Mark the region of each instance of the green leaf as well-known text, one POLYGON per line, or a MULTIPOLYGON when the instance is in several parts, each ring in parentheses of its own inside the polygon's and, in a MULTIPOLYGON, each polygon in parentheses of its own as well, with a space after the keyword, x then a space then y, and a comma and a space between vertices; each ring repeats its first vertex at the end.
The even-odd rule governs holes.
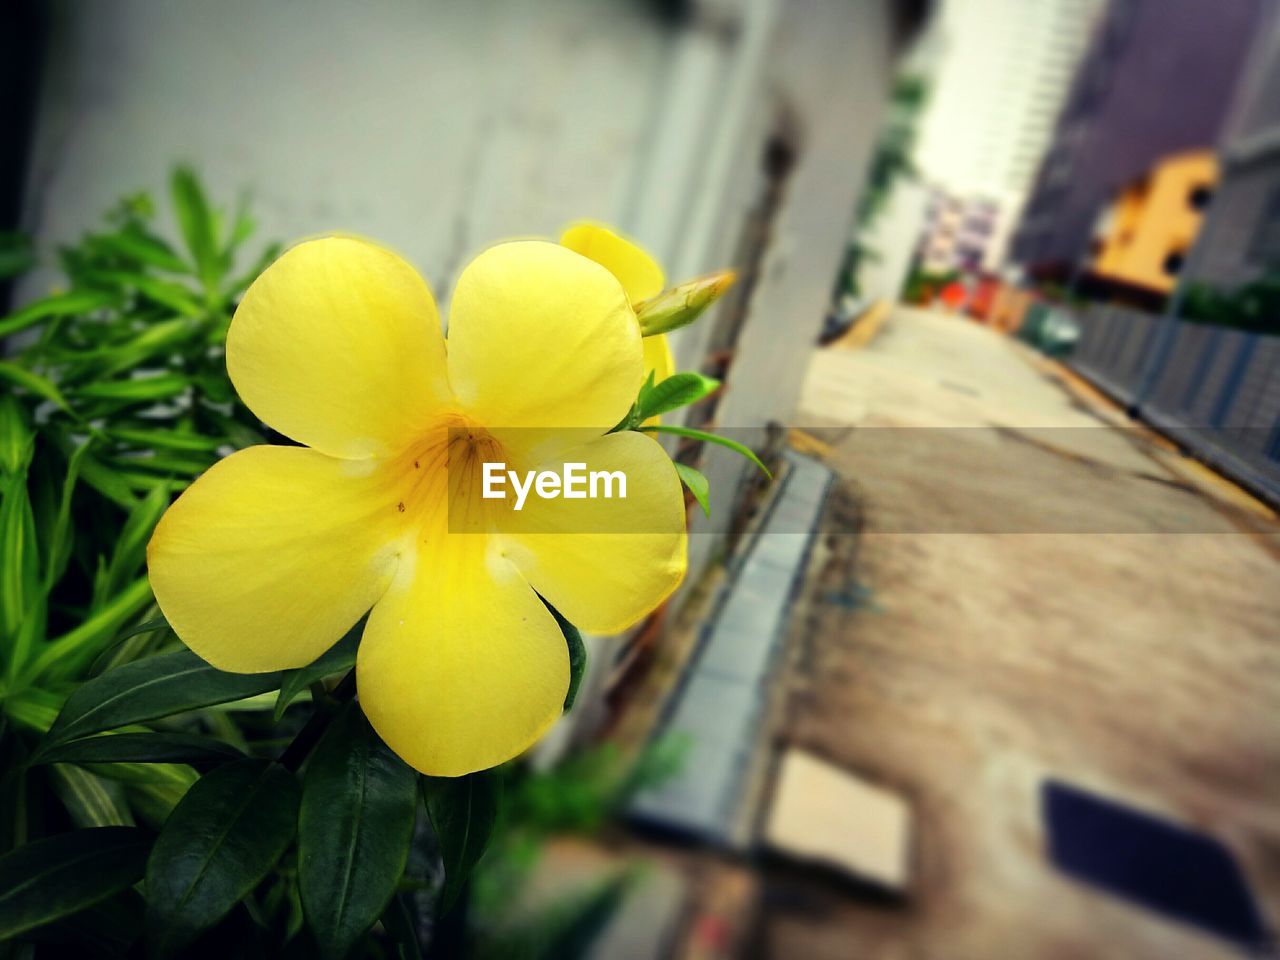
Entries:
POLYGON ((133 402, 166 399, 182 392, 190 386, 190 379, 183 374, 161 374, 122 380, 96 382, 72 389, 76 396, 86 399, 123 400, 133 402))
POLYGON ((563 708, 566 713, 572 709, 585 671, 587 660, 587 652, 579 630, 556 610, 552 605, 542 598, 544 603, 555 618, 566 641, 570 670, 570 681, 563 708))
POLYGON ((35 265, 35 256, 32 242, 29 236, 18 231, 0 231, 0 280, 4 280, 24 272, 35 265))
POLYGON ((664 433, 698 440, 722 446, 732 450, 749 460, 763 472, 766 477, 772 478, 772 474, 764 464, 752 450, 744 445, 728 438, 696 429, 663 425, 649 425, 636 428, 642 431, 664 433))
POLYGON ((70 631, 45 644, 28 671, 34 677, 46 672, 59 677, 69 676, 94 659, 111 639, 117 629, 145 608, 153 600, 148 579, 144 574, 136 579, 108 602, 70 631))
POLYGON ((46 378, 14 363, 0 361, 0 380, 5 380, 53 403, 65 412, 70 412, 70 408, 65 398, 54 383, 46 378))
POLYGON ((640 391, 637 402, 638 417, 640 421, 693 403, 707 396, 720 387, 720 381, 692 372, 684 372, 675 374, 652 386, 646 384, 640 391))
POLYGON ((146 830, 130 827, 103 827, 62 834, 22 846, 0 858, 0 941, 6 941, 85 909, 129 887, 143 876, 149 840, 146 830))
POLYGON ((141 429, 108 425, 104 432, 113 439, 144 448, 168 449, 189 452, 215 452, 225 441, 219 438, 173 430, 141 429))
POLYGON ((123 733, 94 736, 56 745, 40 753, 35 759, 34 763, 98 763, 121 762, 150 763, 213 763, 244 758, 244 754, 233 746, 211 738, 192 734, 162 732, 148 733, 123 733))
POLYGON ((487 849, 498 820, 502 791, 500 770, 496 768, 455 778, 423 777, 422 783, 428 813, 436 834, 445 872, 445 880, 440 899, 440 913, 447 913, 456 902, 477 863, 487 849))
MULTIPOLYGON (((14 640, 40 587, 39 561, 34 514, 29 496, 25 472, 10 477, 0 490, 0 577, 0 637, 14 640)), ((11 661, 11 667, 19 667, 26 654, 20 650, 11 661)))
POLYGON ((219 671, 188 650, 180 650, 128 663, 89 680, 71 694, 44 741, 37 749, 38 754, 55 745, 130 724, 143 722, 199 708, 243 699, 275 689, 280 683, 280 673, 252 674, 233 674, 219 671))
POLYGON ((132 826, 134 822, 118 785, 113 784, 110 789, 98 776, 79 767, 58 764, 50 768, 50 775, 54 789, 74 823, 80 827, 132 826))
POLYGON ((94 608, 103 605, 107 597, 119 593, 137 573, 144 563, 146 546, 159 519, 169 505, 170 497, 168 491, 162 486, 157 486, 133 508, 120 532, 102 583, 103 594, 94 596, 94 608))
POLYGON ((243 760, 213 769, 192 786, 167 819, 147 862, 146 883, 148 934, 153 955, 164 957, 179 954, 203 932, 218 922, 265 877, 290 844, 296 828, 300 791, 295 776, 278 764, 254 760, 243 760))
POLYGON ((417 807, 417 774, 381 742, 356 703, 348 705, 326 734, 307 763, 298 824, 299 886, 304 912, 322 957, 339 959, 346 956, 386 908, 405 870, 417 807))
POLYGON ((215 217, 209 206, 203 190, 194 172, 188 167, 177 167, 171 176, 170 191, 175 214, 184 240, 197 268, 197 273, 208 291, 213 289, 222 271, 215 217))
POLYGON ((0 476, 13 475, 25 470, 31 460, 34 451, 35 433, 28 421, 25 411, 12 394, 5 392, 0 398, 0 476))
POLYGON ((278 722, 289 705, 300 693, 311 685, 331 675, 348 671, 355 665, 357 648, 362 634, 365 621, 363 617, 347 634, 317 659, 306 666, 285 672, 274 711, 274 719, 278 722))
POLYGON ((116 294, 89 290, 72 291, 56 294, 31 303, 0 321, 0 338, 4 337, 48 319, 85 314, 116 304, 118 298, 116 294))
POLYGON ((683 463, 675 462, 674 466, 682 482, 690 491, 703 510, 708 519, 711 515, 709 500, 710 490, 708 480, 700 471, 683 463))

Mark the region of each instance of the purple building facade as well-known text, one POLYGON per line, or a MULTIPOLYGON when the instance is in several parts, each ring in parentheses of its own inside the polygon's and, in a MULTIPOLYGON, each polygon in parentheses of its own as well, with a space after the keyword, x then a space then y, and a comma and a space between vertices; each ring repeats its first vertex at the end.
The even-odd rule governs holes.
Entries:
POLYGON ((1158 158, 1187 149, 1214 147, 1220 139, 1252 41, 1266 19, 1274 0, 1112 0, 1078 72, 1014 239, 1010 257, 1038 278, 1069 278, 1088 254, 1097 217, 1123 185, 1142 175, 1158 158))

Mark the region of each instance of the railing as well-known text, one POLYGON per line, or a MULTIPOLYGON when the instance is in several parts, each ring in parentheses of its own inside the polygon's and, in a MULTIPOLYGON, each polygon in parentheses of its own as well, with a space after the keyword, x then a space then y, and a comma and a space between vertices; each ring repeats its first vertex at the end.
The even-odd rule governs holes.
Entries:
POLYGON ((1280 503, 1280 336, 1271 336, 1165 318, 1122 307, 1095 305, 1078 317, 1082 333, 1069 361, 1070 365, 1140 417, 1202 459, 1274 503, 1280 503))

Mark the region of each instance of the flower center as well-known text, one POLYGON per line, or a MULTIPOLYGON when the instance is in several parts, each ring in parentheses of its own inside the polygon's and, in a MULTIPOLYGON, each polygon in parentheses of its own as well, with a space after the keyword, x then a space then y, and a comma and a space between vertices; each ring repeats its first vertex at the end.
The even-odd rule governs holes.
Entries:
POLYGON ((392 466, 398 480, 395 486, 397 511, 406 514, 411 524, 418 526, 425 539, 444 533, 477 533, 494 530, 497 519, 495 511, 503 508, 499 503, 481 497, 485 462, 504 462, 504 448, 488 430, 461 414, 454 413, 443 416, 429 426, 418 441, 410 446, 392 466))

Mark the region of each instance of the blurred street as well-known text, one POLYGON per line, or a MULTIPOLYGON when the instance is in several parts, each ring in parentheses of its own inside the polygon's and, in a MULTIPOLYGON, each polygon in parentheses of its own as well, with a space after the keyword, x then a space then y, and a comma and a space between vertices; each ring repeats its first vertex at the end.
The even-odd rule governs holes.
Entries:
POLYGON ((808 875, 773 876, 767 891, 767 955, 979 958, 1011 955, 1044 957, 1233 956, 1226 943, 1074 881, 1048 862, 1039 791, 1050 777, 1215 836, 1237 856, 1261 904, 1280 899, 1280 747, 1272 734, 1279 691, 1280 527, 1266 509, 1144 432, 1125 427, 1122 413, 1011 339, 952 316, 897 307, 865 348, 819 350, 812 361, 798 423, 807 425, 799 439, 840 473, 820 576, 808 588, 793 629, 793 684, 783 738, 903 796, 914 809, 913 885, 900 904, 850 897, 808 875), (1003 447, 1023 449, 1012 477, 1003 447), (1066 533, 1086 522, 1092 535, 1066 533))

